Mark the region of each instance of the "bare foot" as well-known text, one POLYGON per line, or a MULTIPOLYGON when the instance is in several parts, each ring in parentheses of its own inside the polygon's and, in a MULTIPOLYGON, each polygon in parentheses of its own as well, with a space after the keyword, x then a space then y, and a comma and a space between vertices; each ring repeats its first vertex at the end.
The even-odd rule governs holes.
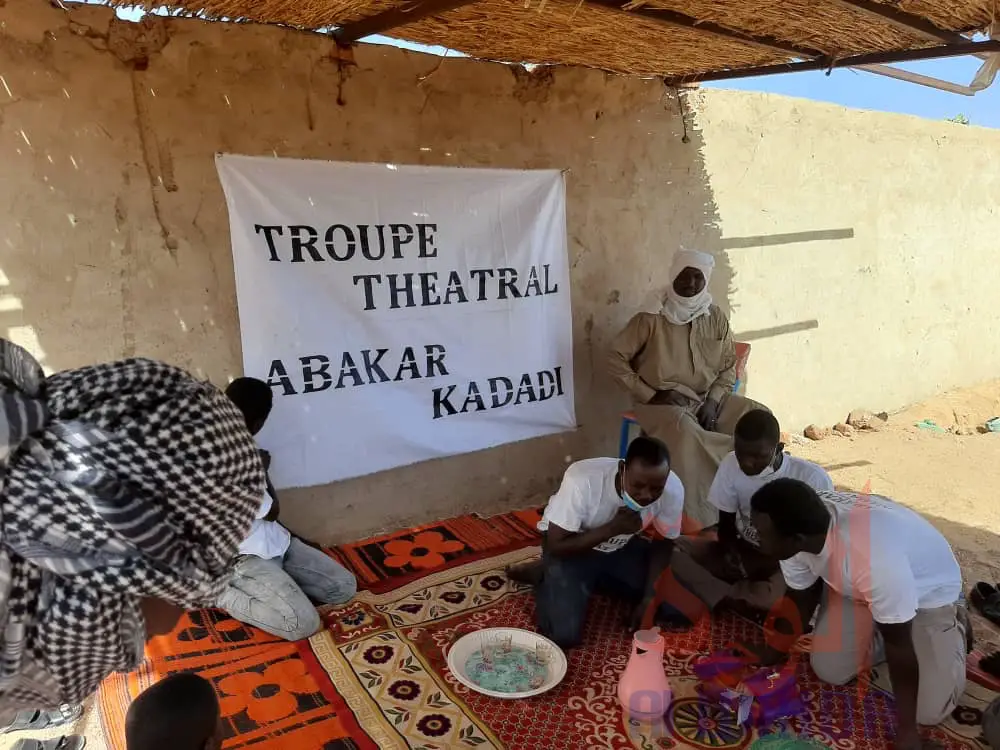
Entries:
POLYGON ((539 560, 508 567, 504 570, 508 578, 515 582, 532 586, 536 586, 541 582, 543 569, 542 562, 539 560))

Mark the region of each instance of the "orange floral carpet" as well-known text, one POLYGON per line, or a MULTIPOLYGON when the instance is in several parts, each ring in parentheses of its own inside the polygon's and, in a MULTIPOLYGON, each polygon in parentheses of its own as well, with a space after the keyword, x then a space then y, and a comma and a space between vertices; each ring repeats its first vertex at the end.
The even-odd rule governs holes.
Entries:
POLYGON ((532 509, 512 512, 487 518, 476 515, 465 515, 340 546, 333 550, 333 555, 356 574, 360 588, 378 592, 387 591, 436 571, 538 544, 540 538, 535 526, 541 517, 540 511, 532 509))
POLYGON ((110 750, 124 750, 124 718, 129 705, 138 694, 158 680, 172 673, 194 671, 212 682, 219 697, 225 735, 225 750, 248 748, 256 750, 300 749, 319 750, 375 750, 376 746, 358 726, 347 706, 327 678, 317 680, 308 663, 314 658, 306 642, 296 644, 277 639, 212 609, 187 614, 172 634, 152 640, 147 647, 147 664, 128 675, 114 675, 101 686, 98 696, 101 718, 110 750))
MULTIPOLYGON (((130 702, 151 683, 174 672, 195 671, 212 681, 220 698, 228 750, 364 750, 465 748, 469 750, 602 747, 620 750, 666 748, 748 748, 757 735, 736 728, 716 711, 694 699, 690 664, 697 655, 750 634, 751 624, 731 618, 701 625, 672 642, 665 661, 677 698, 667 723, 655 731, 623 723, 614 690, 627 658, 628 639, 617 609, 605 599, 596 600, 589 620, 586 647, 572 653, 567 678, 557 690, 529 701, 510 702, 487 699, 458 685, 443 662, 449 643, 471 630, 494 626, 533 628, 532 593, 506 580, 502 567, 536 555, 538 511, 522 511, 488 519, 468 516, 338 547, 333 553, 355 571, 365 591, 346 606, 323 613, 327 629, 307 642, 287 643, 214 611, 190 612, 171 635, 151 641, 145 666, 133 674, 112 676, 100 689, 99 704, 110 750, 124 750, 124 716, 130 702)), ((868 691, 819 685, 803 663, 800 674, 810 713, 789 728, 845 750, 875 750, 887 747, 891 696, 878 687, 879 674, 868 691)), ((983 709, 996 694, 971 683, 962 705, 934 737, 950 750, 980 749, 979 730, 983 709)))
MULTIPOLYGON (((531 591, 507 580, 503 567, 530 558, 537 550, 525 550, 438 571, 384 593, 362 592, 352 602, 327 614, 327 631, 310 639, 318 679, 330 679, 345 698, 363 731, 384 750, 490 750, 573 750, 598 747, 610 750, 749 750, 763 735, 737 724, 725 709, 697 697, 692 666, 702 655, 757 635, 756 625, 731 615, 702 620, 689 632, 670 633, 663 666, 671 680, 674 700, 662 721, 653 726, 625 721, 617 697, 617 684, 628 660, 630 643, 620 604, 596 596, 589 611, 584 646, 571 652, 564 682, 547 694, 521 701, 503 701, 480 695, 458 683, 445 664, 448 647, 459 637, 486 627, 534 628, 534 601, 531 591)), ((892 745, 893 710, 891 694, 884 688, 885 675, 876 670, 860 685, 835 687, 819 683, 802 652, 796 658, 805 714, 769 728, 843 750, 884 750, 892 745)), ((985 750, 980 738, 982 711, 997 694, 971 683, 960 706, 945 724, 926 733, 947 750, 985 750)))
MULTIPOLYGON (((225 750, 373 750, 379 746, 360 726, 332 681, 320 667, 308 642, 287 643, 213 609, 188 613, 170 635, 152 640, 147 647, 147 661, 138 671, 125 675, 112 675, 101 687, 97 699, 110 750, 124 750, 124 718, 131 701, 154 682, 172 673, 194 671, 212 682, 219 696, 226 736, 225 750)), ((468 515, 343 546, 331 552, 355 572, 363 588, 382 590, 394 588, 437 570, 538 543, 538 535, 534 527, 541 515, 535 510, 514 512, 491 518, 468 515)))

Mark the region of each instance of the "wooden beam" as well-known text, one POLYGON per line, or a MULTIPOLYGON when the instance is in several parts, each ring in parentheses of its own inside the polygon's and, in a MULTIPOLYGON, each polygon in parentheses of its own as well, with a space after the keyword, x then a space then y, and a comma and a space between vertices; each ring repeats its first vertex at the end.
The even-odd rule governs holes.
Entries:
POLYGON ((478 0, 415 0, 342 26, 333 32, 333 36, 339 44, 348 44, 373 34, 383 33, 393 28, 412 23, 426 17, 457 9, 473 3, 478 0))
POLYGON ((973 96, 978 92, 971 87, 897 68, 891 66, 870 64, 856 67, 857 69, 911 83, 966 96, 973 96))
POLYGON ((961 44, 970 40, 959 33, 940 28, 925 18, 908 13, 890 5, 870 0, 828 0, 833 3, 859 12, 869 17, 889 24, 897 29, 923 38, 929 41, 943 42, 949 44, 961 44))
POLYGON ((821 59, 790 63, 715 71, 670 77, 663 79, 667 85, 675 86, 712 81, 727 80, 808 71, 826 70, 831 68, 854 67, 875 64, 885 64, 970 55, 993 53, 1000 53, 1000 40, 991 40, 979 42, 965 40, 959 44, 951 44, 919 49, 873 53, 859 55, 837 59, 821 59))
POLYGON ((644 5, 631 10, 623 9, 621 0, 584 0, 584 4, 597 6, 622 13, 629 16, 638 17, 674 27, 684 28, 731 41, 735 41, 769 51, 779 55, 797 58, 811 59, 823 56, 822 51, 804 47, 771 37, 758 36, 721 26, 711 22, 703 22, 674 11, 644 5))

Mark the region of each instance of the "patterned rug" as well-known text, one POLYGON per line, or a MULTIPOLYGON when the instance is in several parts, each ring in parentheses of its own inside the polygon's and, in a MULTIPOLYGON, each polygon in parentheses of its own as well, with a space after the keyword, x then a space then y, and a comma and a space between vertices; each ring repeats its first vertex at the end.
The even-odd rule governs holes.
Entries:
POLYGON ((316 679, 317 670, 306 665, 314 658, 307 644, 288 643, 242 624, 220 612, 211 610, 188 613, 171 635, 151 640, 145 666, 127 675, 114 675, 101 686, 98 696, 100 714, 110 750, 124 750, 124 718, 129 705, 136 696, 159 679, 175 672, 195 671, 213 683, 219 697, 228 750, 251 748, 258 750, 298 749, 321 750, 375 750, 376 746, 367 740, 339 695, 326 678, 316 679))
POLYGON ((356 574, 360 588, 378 592, 383 592, 442 569, 538 544, 539 536, 535 526, 541 517, 540 511, 532 509, 512 512, 487 518, 476 515, 465 515, 333 548, 332 554, 356 574))
MULTIPOLYGON (((328 630, 309 641, 316 658, 308 660, 317 682, 331 681, 350 708, 364 736, 383 750, 465 748, 514 750, 600 748, 623 750, 634 748, 748 748, 762 737, 735 724, 721 708, 696 699, 692 664, 699 656, 735 641, 754 638, 754 625, 734 617, 706 621, 687 633, 670 634, 665 662, 676 698, 660 726, 624 722, 615 691, 628 657, 629 642, 619 605, 597 597, 589 613, 585 646, 571 653, 565 682, 548 694, 523 701, 503 701, 482 696, 457 683, 445 667, 447 646, 469 631, 496 626, 533 628, 533 598, 529 591, 506 580, 502 568, 537 554, 537 550, 522 550, 432 573, 385 593, 364 592, 345 607, 327 613, 328 630)), ((820 684, 799 656, 799 682, 809 714, 772 729, 829 746, 854 750, 883 750, 891 745, 891 696, 877 686, 879 674, 862 686, 835 688, 820 684)), ((929 734, 945 748, 983 748, 978 741, 980 712, 995 694, 974 685, 950 721, 929 734)))
MULTIPOLYGON (((114 675, 103 683, 97 699, 110 750, 124 750, 124 718, 131 701, 154 682, 174 672, 195 671, 213 682, 218 693, 227 735, 226 750, 249 748, 256 750, 356 750, 378 747, 360 728, 333 684, 315 662, 315 656, 306 643, 290 644, 239 622, 218 611, 206 610, 187 614, 171 635, 153 640, 147 647, 147 664, 129 675, 114 675)), ((361 587, 376 591, 392 589, 430 573, 538 543, 538 510, 517 511, 489 518, 467 515, 339 547, 330 552, 355 571, 361 587)))

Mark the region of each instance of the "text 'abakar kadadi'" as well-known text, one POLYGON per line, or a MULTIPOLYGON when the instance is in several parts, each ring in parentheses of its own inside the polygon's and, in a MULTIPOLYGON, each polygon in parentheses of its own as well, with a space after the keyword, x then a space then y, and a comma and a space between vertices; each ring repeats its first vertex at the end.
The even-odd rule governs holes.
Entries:
MULTIPOLYGON (((361 311, 471 304, 493 300, 508 301, 559 293, 559 284, 553 280, 549 264, 535 264, 520 272, 514 267, 473 268, 462 270, 352 274, 352 280, 360 295, 361 311)), ((437 259, 436 224, 421 223, 413 224, 333 224, 323 228, 304 225, 254 225, 255 233, 265 240, 270 262, 313 263, 401 260, 410 255, 420 259, 437 259)), ((378 385, 384 383, 448 377, 447 350, 442 344, 427 344, 391 351, 388 347, 302 355, 295 364, 273 359, 266 380, 285 395, 378 385)), ((515 375, 498 375, 481 381, 435 386, 432 390, 432 419, 547 400, 565 393, 561 366, 515 375)))

